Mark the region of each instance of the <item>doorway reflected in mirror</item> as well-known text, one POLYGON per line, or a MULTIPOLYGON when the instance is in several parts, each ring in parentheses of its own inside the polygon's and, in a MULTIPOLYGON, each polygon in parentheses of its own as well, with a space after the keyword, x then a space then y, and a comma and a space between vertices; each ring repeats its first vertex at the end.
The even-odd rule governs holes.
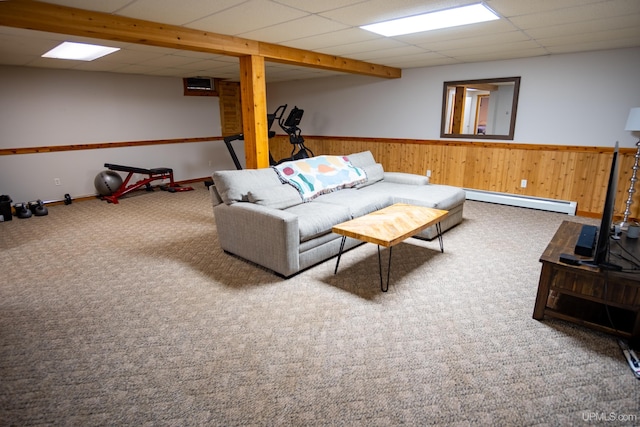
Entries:
POLYGON ((442 138, 470 138, 514 140, 514 134, 520 83, 520 77, 500 78, 444 82, 441 133, 442 138))

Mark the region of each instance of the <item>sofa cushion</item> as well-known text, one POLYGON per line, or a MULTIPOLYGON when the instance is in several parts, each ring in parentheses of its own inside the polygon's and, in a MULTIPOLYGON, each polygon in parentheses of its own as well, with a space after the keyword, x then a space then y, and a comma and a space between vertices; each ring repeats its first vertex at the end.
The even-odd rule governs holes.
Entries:
POLYGON ((340 223, 351 219, 349 210, 347 207, 335 204, 315 202, 313 203, 304 203, 288 208, 283 211, 292 213, 298 216, 298 223, 300 238, 300 243, 325 234, 330 233, 333 226, 340 223))
POLYGON ((348 155, 348 159, 353 165, 357 167, 362 168, 376 164, 376 162, 371 152, 369 151, 360 152, 348 155))
POLYGON ((321 194, 344 188, 352 187, 366 181, 366 176, 363 170, 353 166, 346 156, 318 156, 309 158, 285 162, 273 167, 282 182, 290 184, 300 192, 302 199, 306 202, 312 200, 321 194))
POLYGON ((393 183, 385 181, 376 184, 376 185, 359 190, 365 193, 376 192, 383 192, 390 195, 392 199, 392 203, 405 203, 439 209, 448 210, 464 203, 466 195, 464 191, 457 187, 442 185, 413 185, 393 183))
POLYGON ((358 152, 360 153, 350 154, 348 157, 351 163, 356 167, 358 167, 364 170, 367 176, 367 181, 355 187, 360 188, 376 183, 384 178, 384 171, 383 167, 380 163, 376 163, 375 159, 370 151, 358 152))
POLYGON ((458 187, 443 185, 428 185, 424 186, 418 186, 414 192, 406 191, 402 194, 398 194, 394 195, 394 203, 407 203, 424 206, 425 201, 431 204, 434 209, 450 210, 455 207, 463 204, 466 198, 466 192, 458 187))
POLYGON ((425 185, 429 184, 429 179, 425 176, 415 174, 399 172, 384 172, 384 180, 387 182, 400 184, 417 185, 425 185))
POLYGON ((228 205, 242 201, 249 201, 248 192, 267 187, 274 187, 282 184, 274 170, 270 168, 263 168, 261 169, 229 170, 225 171, 217 171, 213 173, 212 177, 217 190, 224 203, 228 205))
POLYGON ((322 203, 330 203, 348 207, 352 218, 359 217, 391 205, 392 199, 390 193, 368 192, 364 192, 357 189, 344 189, 344 190, 323 195, 319 197, 311 203, 321 202, 322 203))
POLYGON ((276 186, 274 186, 259 188, 249 191, 248 198, 250 202, 276 209, 284 209, 302 203, 302 199, 298 191, 290 185, 282 184, 281 183, 276 186))
POLYGON ((356 188, 362 188, 373 184, 380 181, 384 179, 384 170, 382 164, 376 163, 372 165, 368 165, 361 167, 365 172, 367 176, 367 181, 363 183, 356 186, 356 188))

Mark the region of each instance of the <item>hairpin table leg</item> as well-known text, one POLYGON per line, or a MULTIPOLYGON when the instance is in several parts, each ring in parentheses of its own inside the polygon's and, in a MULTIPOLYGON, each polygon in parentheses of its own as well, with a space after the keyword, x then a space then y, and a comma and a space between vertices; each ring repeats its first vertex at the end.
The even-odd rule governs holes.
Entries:
POLYGON ((389 255, 387 273, 386 287, 383 283, 382 267, 381 264, 382 264, 381 259, 380 247, 378 244, 378 251, 379 271, 381 290, 383 292, 387 292, 388 290, 390 275, 391 260, 392 250, 392 246, 389 247, 389 255))
POLYGON ((342 254, 346 239, 346 236, 343 236, 341 240, 341 243, 337 260, 336 265, 334 271, 334 275, 337 274, 337 270, 339 265, 340 259, 342 254))

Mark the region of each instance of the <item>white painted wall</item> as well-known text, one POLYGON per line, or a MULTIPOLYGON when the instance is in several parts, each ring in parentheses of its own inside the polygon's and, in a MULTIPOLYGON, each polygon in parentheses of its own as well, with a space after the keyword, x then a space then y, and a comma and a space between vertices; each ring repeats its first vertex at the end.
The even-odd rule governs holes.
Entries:
POLYGON ((499 134, 508 135, 510 127, 512 111, 511 110, 513 103, 515 88, 514 86, 505 86, 499 86, 497 90, 491 93, 489 104, 489 109, 487 123, 487 134, 499 134))
POLYGON ((639 136, 623 130, 630 108, 640 106, 640 48, 634 48, 503 61, 404 70, 402 79, 385 80, 349 75, 322 79, 270 84, 267 93, 270 112, 281 104, 296 105, 306 111, 300 126, 305 135, 439 139, 443 83, 447 81, 518 76, 522 76, 514 142, 532 144, 550 144, 588 146, 613 146, 617 139, 622 147, 633 147, 639 136))
MULTIPOLYGON (((0 66, 0 148, 17 148, 180 138, 220 136, 219 98, 215 97, 184 97, 181 79, 177 78, 0 66)), ((73 198, 95 194, 94 177, 109 163, 147 168, 172 167, 176 181, 209 176, 213 170, 235 168, 222 141, 199 143, 177 144, 65 152, 0 156, 0 194, 9 194, 16 203, 37 200, 62 200, 68 192, 73 198), (54 178, 60 178, 61 186, 54 185, 54 178)), ((241 140, 237 149, 239 158, 245 159, 241 140)), ((134 183, 143 176, 135 176, 134 183)))

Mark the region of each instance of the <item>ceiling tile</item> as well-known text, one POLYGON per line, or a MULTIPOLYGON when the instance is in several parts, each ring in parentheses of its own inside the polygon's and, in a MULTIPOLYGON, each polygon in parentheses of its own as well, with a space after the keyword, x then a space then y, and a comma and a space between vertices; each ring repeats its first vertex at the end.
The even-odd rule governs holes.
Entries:
POLYGON ((341 45, 323 49, 319 49, 316 51, 323 53, 342 56, 348 56, 352 54, 400 47, 406 47, 407 44, 388 38, 383 38, 374 40, 348 44, 341 45))
POLYGON ((437 51, 443 55, 459 58, 481 55, 489 55, 494 56, 504 51, 510 58, 514 52, 523 51, 532 49, 543 50, 535 41, 529 40, 524 41, 514 42, 501 44, 500 48, 498 48, 494 45, 486 45, 470 46, 448 50, 445 49, 437 51))
POLYGON ((77 8, 108 13, 112 13, 132 2, 129 0, 47 0, 46 3, 48 3, 77 8))
POLYGON ((316 51, 317 49, 348 44, 380 39, 380 36, 370 32, 357 28, 338 31, 325 34, 302 38, 281 43, 286 46, 316 51))
POLYGON ((315 0, 273 0, 278 3, 305 11, 309 13, 318 13, 351 6, 360 3, 366 2, 369 0, 321 0, 323 1, 315 0))
POLYGON ((417 43, 417 46, 434 51, 446 51, 465 48, 483 46, 491 46, 494 50, 497 45, 503 46, 508 43, 530 40, 529 36, 520 31, 513 31, 509 32, 457 39, 434 41, 426 43, 417 43))
POLYGON ((640 27, 635 27, 633 28, 626 28, 599 32, 568 35, 548 38, 544 38, 537 40, 541 45, 547 47, 566 45, 581 45, 595 42, 599 43, 603 46, 612 41, 623 40, 638 40, 640 37, 640 27))
POLYGON ((102 61, 90 61, 88 62, 83 62, 78 64, 73 67, 74 70, 87 71, 91 71, 112 72, 116 71, 122 67, 121 63, 108 62, 102 61))
POLYGON ((545 47, 552 54, 559 54, 592 51, 610 49, 614 48, 613 45, 617 48, 626 48, 637 47, 637 39, 625 39, 621 40, 616 40, 614 44, 613 41, 596 41, 574 44, 561 44, 545 47))
POLYGON ((151 71, 157 69, 154 67, 150 67, 140 63, 139 64, 122 65, 119 69, 114 70, 120 73, 133 74, 151 74, 151 71))
MULTIPOLYGON (((412 52, 405 51, 405 53, 397 55, 389 53, 389 54, 375 58, 376 63, 384 64, 386 60, 394 63, 401 62, 423 60, 431 61, 444 59, 445 57, 438 53, 432 52, 426 52, 420 49, 418 49, 412 52)), ((369 60, 363 57, 357 58, 363 60, 369 60)), ((395 52, 393 49, 390 51, 395 52)), ((382 52, 388 52, 387 50, 382 52)))
POLYGON ((11 35, 8 35, 0 37, 0 57, 8 57, 12 55, 30 55, 38 57, 58 45, 60 41, 44 39, 32 39, 11 35))
POLYGON ((499 50, 480 52, 469 51, 457 53, 454 57, 461 62, 466 63, 471 63, 491 61, 523 58, 539 56, 544 56, 549 54, 548 50, 538 47, 532 47, 528 49, 524 48, 517 48, 514 50, 499 50))
POLYGON ((79 61, 64 60, 62 59, 44 58, 39 57, 29 62, 29 66, 37 67, 42 68, 65 69, 71 69, 76 66, 79 65, 79 61))
POLYGON ((235 6, 209 16, 194 21, 187 25, 188 27, 222 34, 235 35, 245 33, 292 20, 308 15, 308 13, 304 12, 266 0, 249 0, 235 6))
POLYGON ((158 57, 145 61, 145 64, 156 67, 177 67, 183 65, 187 65, 199 61, 198 59, 184 56, 180 56, 174 55, 169 54, 169 55, 158 56, 158 57))
POLYGON ((315 15, 310 15, 302 18, 296 19, 261 29, 240 34, 241 37, 254 40, 259 40, 272 43, 279 43, 317 35, 325 34, 349 28, 349 27, 331 20, 315 15))
POLYGON ((28 66, 30 62, 34 60, 33 54, 31 55, 20 53, 13 53, 15 52, 8 53, 0 48, 0 58, 2 58, 0 65, 24 66, 28 66))
POLYGON ((98 59, 97 61, 106 62, 115 62, 123 64, 134 64, 140 62, 145 62, 165 55, 161 53, 156 53, 123 49, 118 51, 111 54, 98 59))
POLYGON ((603 31, 627 28, 638 28, 640 21, 640 14, 632 14, 628 15, 599 19, 597 21, 579 22, 567 24, 541 27, 526 30, 527 34, 534 38, 542 39, 575 34, 582 35, 588 35, 592 33, 598 33, 603 31))
POLYGON ((160 67, 156 68, 151 68, 146 74, 160 76, 167 76, 180 77, 184 76, 184 70, 176 68, 166 67, 160 67))
POLYGON ((350 55, 352 58, 364 61, 374 62, 378 63, 382 59, 387 59, 391 58, 395 59, 411 55, 411 56, 425 53, 425 49, 415 46, 405 46, 389 49, 382 49, 369 51, 350 55))
POLYGON ((191 0, 137 0, 117 11, 119 15, 140 19, 176 25, 184 25, 212 14, 232 7, 239 2, 236 0, 217 0, 213 1, 191 0))
MULTIPOLYGON (((218 68, 229 67, 231 63, 227 62, 209 60, 200 60, 200 61, 178 65, 176 67, 186 70, 210 70, 218 68)), ((239 61, 236 61, 235 66, 239 67, 239 61)))
POLYGON ((514 25, 505 20, 493 21, 444 29, 423 32, 395 37, 395 39, 412 44, 419 44, 446 41, 460 39, 465 39, 482 36, 500 34, 510 32, 516 29, 514 25))
POLYGON ((368 1, 359 3, 333 10, 321 13, 321 15, 326 17, 348 25, 357 26, 381 22, 393 19, 434 11, 450 8, 461 5, 459 0, 396 0, 392 1, 386 0, 370 0, 368 1))
POLYGON ((585 5, 578 7, 572 7, 550 11, 536 13, 510 18, 511 23, 522 29, 527 29, 544 27, 574 23, 579 22, 594 22, 600 19, 640 13, 640 1, 636 0, 613 0, 585 5))
POLYGON ((408 56, 406 57, 394 58, 393 64, 404 69, 424 67, 428 67, 450 65, 460 63, 461 61, 455 58, 448 57, 435 53, 424 53, 424 54, 408 56))
POLYGON ((510 17, 557 10, 571 7, 588 5, 588 4, 601 2, 604 0, 537 0, 533 1, 511 0, 486 0, 486 4, 492 9, 504 17, 510 17))
POLYGON ((212 61, 224 63, 231 63, 238 64, 239 60, 238 57, 231 56, 219 55, 207 53, 188 51, 175 50, 171 54, 178 56, 184 56, 192 58, 196 60, 208 61, 212 61))
POLYGON ((10 35, 27 39, 37 39, 60 40, 65 40, 68 36, 61 34, 45 32, 41 31, 29 30, 19 29, 21 28, 4 27, 0 26, 0 34, 5 35, 10 35))

